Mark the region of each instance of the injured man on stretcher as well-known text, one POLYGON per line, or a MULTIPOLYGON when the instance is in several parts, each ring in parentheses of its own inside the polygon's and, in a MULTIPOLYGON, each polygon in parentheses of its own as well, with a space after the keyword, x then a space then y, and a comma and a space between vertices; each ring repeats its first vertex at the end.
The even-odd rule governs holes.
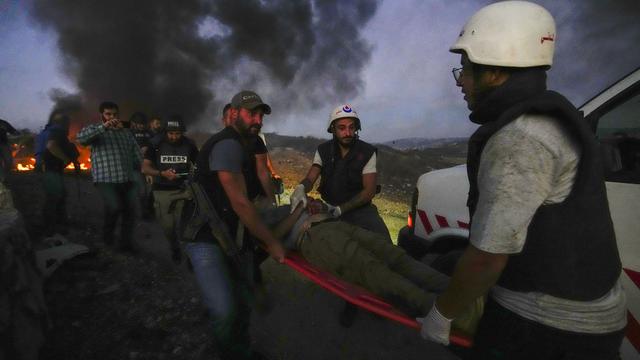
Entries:
MULTIPOLYGON (((318 267, 336 276, 366 289, 392 303, 407 312, 408 316, 423 317, 429 312, 438 293, 444 291, 448 284, 449 277, 414 259, 401 248, 386 241, 381 235, 344 222, 335 220, 326 213, 326 204, 320 201, 310 199, 306 209, 301 204, 290 214, 290 206, 261 210, 261 216, 288 250, 298 251, 306 260, 318 267)), ((473 307, 453 322, 452 326, 469 334, 473 333, 483 310, 483 299, 479 298, 473 307)))

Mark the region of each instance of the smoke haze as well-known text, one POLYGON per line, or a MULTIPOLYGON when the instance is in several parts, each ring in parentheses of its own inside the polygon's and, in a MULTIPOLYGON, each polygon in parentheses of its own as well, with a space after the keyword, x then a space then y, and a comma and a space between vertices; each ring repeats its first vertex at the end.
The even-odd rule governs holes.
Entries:
MULTIPOLYGON (((44 125, 52 104, 68 96, 84 105, 90 118, 96 119, 97 102, 113 99, 121 105, 123 118, 137 110, 165 115, 181 112, 192 128, 200 119, 199 130, 212 131, 218 126, 219 110, 239 89, 255 89, 274 109, 266 119, 264 131, 292 135, 327 136, 324 128, 329 111, 342 102, 350 102, 363 119, 363 139, 376 142, 409 137, 460 137, 469 135, 476 127, 468 121, 468 110, 450 74, 451 68, 459 65, 459 57, 447 51, 467 19, 489 1, 410 0, 388 1, 263 1, 140 0, 130 3, 119 0, 110 1, 32 0, 0 0, 0 81, 8 86, 0 87, 0 117, 33 130, 44 125)), ((640 65, 640 28, 640 3, 636 0, 617 0, 613 2, 534 0, 547 8, 555 18, 558 29, 554 64, 549 73, 549 87, 565 95, 578 106, 607 86, 640 65)))
POLYGON ((193 0, 116 0, 108 1, 34 0, 31 16, 41 25, 56 32, 58 36, 58 46, 63 56, 63 72, 77 83, 79 94, 63 94, 59 91, 52 91, 52 100, 60 106, 66 100, 79 101, 92 113, 103 99, 120 103, 123 118, 138 110, 165 116, 179 112, 188 123, 219 118, 218 110, 238 91, 244 88, 255 89, 275 107, 313 107, 355 96, 363 85, 361 78, 363 68, 371 56, 371 47, 360 37, 360 30, 375 14, 378 4, 376 0, 340 1, 297 1, 223 0, 208 2, 193 0))

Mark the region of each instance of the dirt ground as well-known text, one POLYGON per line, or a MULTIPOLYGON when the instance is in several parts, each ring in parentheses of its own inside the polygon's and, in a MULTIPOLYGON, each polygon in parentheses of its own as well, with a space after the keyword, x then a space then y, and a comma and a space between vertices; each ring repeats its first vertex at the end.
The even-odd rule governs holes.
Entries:
MULTIPOLYGON (((215 359, 211 352, 208 322, 192 275, 184 263, 178 266, 171 262, 166 243, 157 225, 152 221, 140 222, 136 229, 135 241, 141 252, 135 256, 121 254, 99 242, 102 203, 88 176, 77 177, 70 174, 66 179, 68 194, 68 212, 72 228, 67 237, 70 241, 88 246, 92 251, 66 263, 47 280, 45 288, 50 314, 51 326, 41 360, 104 359, 215 359)), ((285 266, 268 259, 262 266, 272 309, 266 313, 253 312, 251 322, 251 332, 255 348, 272 359, 457 359, 448 348, 423 341, 415 331, 367 313, 360 311, 353 326, 347 329, 340 327, 337 319, 344 302, 301 277, 285 266)), ((42 240, 40 211, 43 201, 39 175, 35 173, 14 173, 8 186, 13 192, 15 205, 25 218, 31 238, 37 244, 42 240)))

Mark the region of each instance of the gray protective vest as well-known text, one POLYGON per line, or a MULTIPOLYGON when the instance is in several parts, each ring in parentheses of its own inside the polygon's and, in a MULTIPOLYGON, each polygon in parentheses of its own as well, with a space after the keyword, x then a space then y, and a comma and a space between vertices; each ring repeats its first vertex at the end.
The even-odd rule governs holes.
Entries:
POLYGON ((574 186, 568 197, 562 203, 541 206, 534 216, 528 229, 525 245, 521 253, 511 256, 497 284, 513 291, 526 292, 537 291, 561 298, 580 301, 595 300, 610 291, 620 275, 621 265, 607 199, 602 163, 600 158, 599 145, 583 117, 563 96, 552 91, 545 91, 538 95, 517 103, 504 111, 497 120, 482 125, 469 139, 468 166, 470 189, 468 203, 472 222, 480 192, 477 183, 478 168, 485 144, 500 129, 523 114, 538 114, 550 116, 558 120, 581 145, 582 153, 574 186))

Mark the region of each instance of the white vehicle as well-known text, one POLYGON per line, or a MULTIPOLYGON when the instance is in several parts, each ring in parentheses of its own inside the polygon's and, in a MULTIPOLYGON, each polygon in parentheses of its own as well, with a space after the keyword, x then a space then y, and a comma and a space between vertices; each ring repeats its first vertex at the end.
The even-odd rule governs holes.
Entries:
MULTIPOLYGON (((623 282, 626 292, 629 311, 627 333, 621 348, 622 360, 640 359, 640 255, 640 67, 586 103, 580 108, 601 144, 606 171, 606 185, 611 214, 623 267, 623 282)), ((398 244, 416 258, 425 258, 435 267, 447 272, 451 272, 463 248, 468 244, 469 230, 469 215, 466 203, 469 186, 465 165, 456 167, 428 172, 419 178, 413 198, 407 226, 402 229, 398 236, 398 244)))

